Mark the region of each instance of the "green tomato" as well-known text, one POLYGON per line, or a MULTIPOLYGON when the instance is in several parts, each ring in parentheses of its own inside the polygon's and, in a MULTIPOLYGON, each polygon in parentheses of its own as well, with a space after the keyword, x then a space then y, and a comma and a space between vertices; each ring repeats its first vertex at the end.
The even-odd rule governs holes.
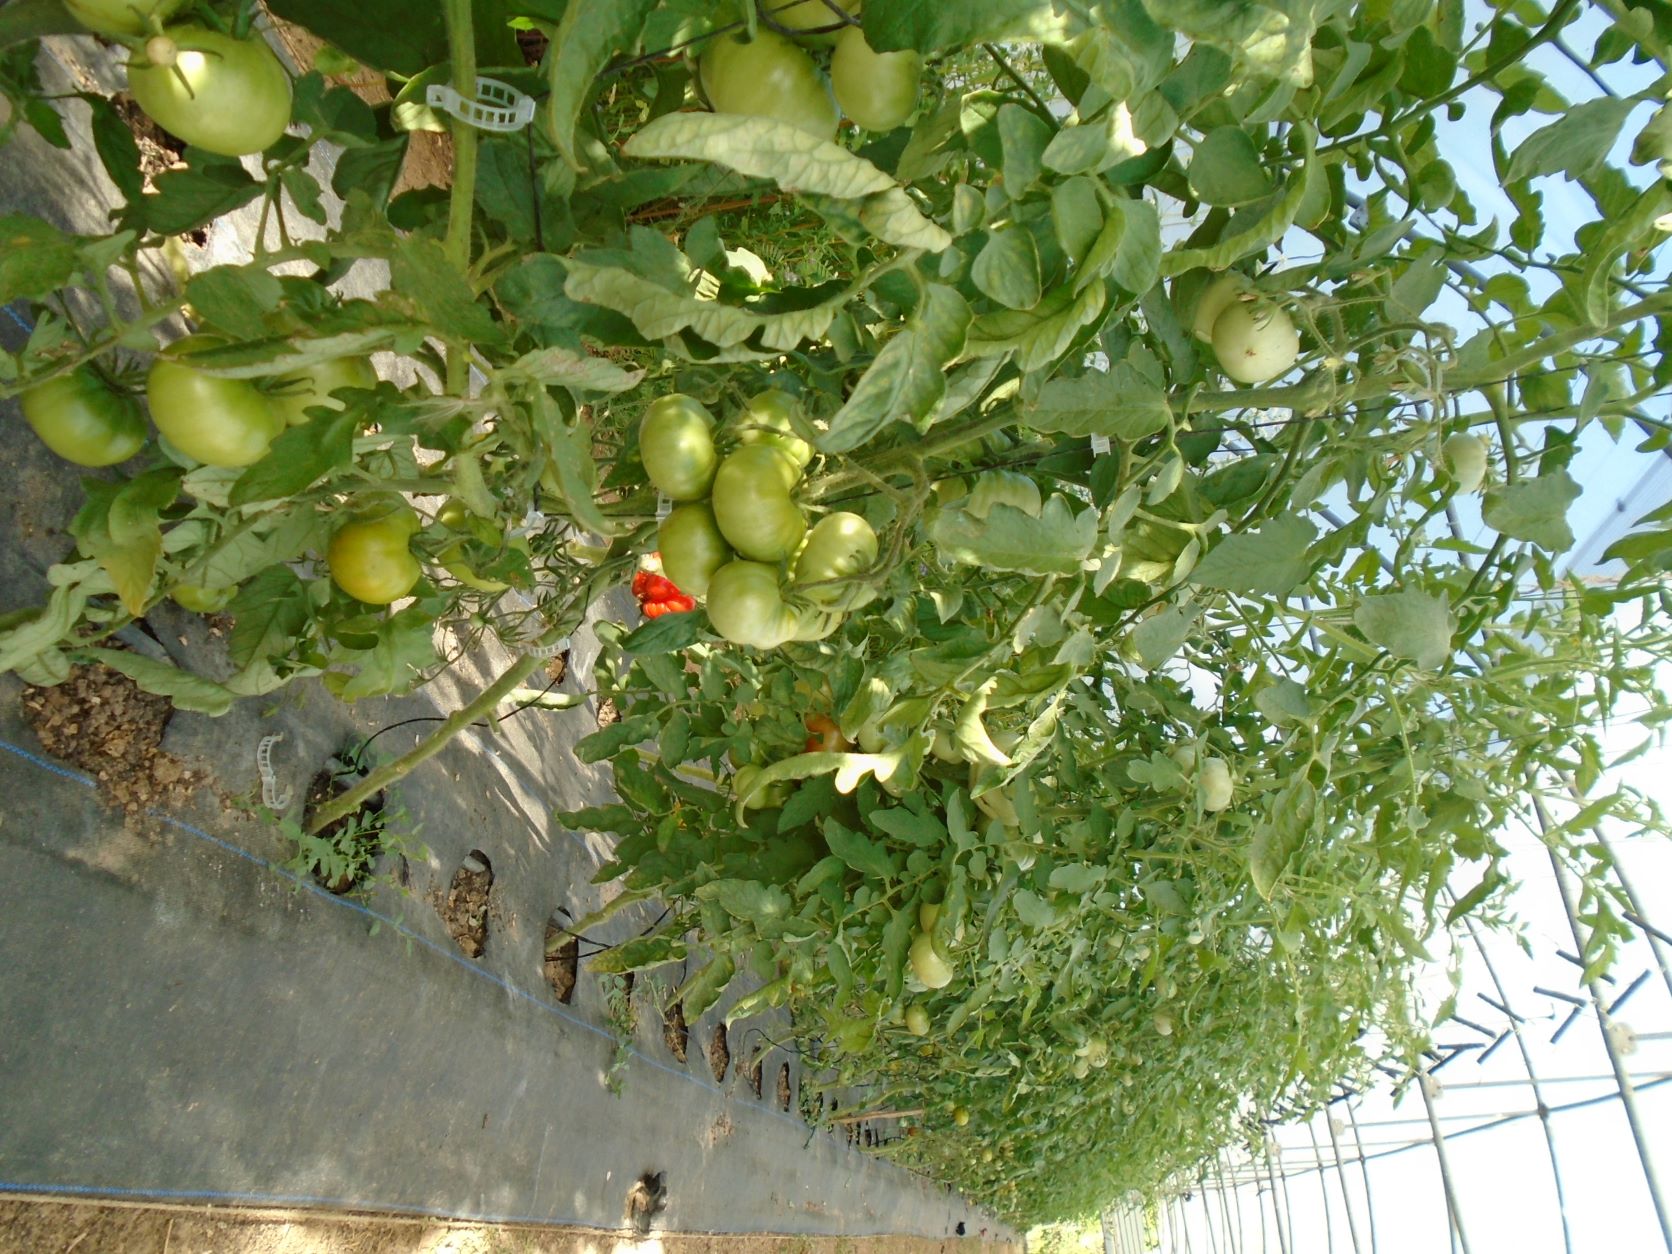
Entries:
MULTIPOLYGON (((838 30, 820 30, 820 28, 835 27, 843 20, 824 0, 795 0, 787 5, 781 0, 761 0, 760 9, 764 16, 791 33, 797 42, 812 46, 827 46, 834 41, 838 30)), ((851 17, 858 17, 863 9, 862 0, 837 0, 840 7, 851 17)))
POLYGON ((835 138, 839 115, 827 85, 811 57, 787 37, 764 28, 749 42, 731 33, 711 39, 699 61, 699 75, 704 93, 715 112, 772 118, 798 128, 827 141, 835 138))
POLYGON ((194 25, 182 25, 167 31, 176 48, 173 65, 130 63, 129 86, 134 99, 155 122, 185 142, 219 155, 235 157, 264 151, 282 136, 290 121, 292 94, 290 79, 280 62, 259 35, 241 40, 194 25))
POLYGON ((822 581, 853 576, 868 570, 876 561, 879 550, 878 539, 871 525, 861 516, 846 512, 835 512, 821 519, 811 530, 796 559, 792 585, 804 589, 803 594, 809 602, 827 609, 852 610, 874 600, 875 590, 861 585, 837 586, 818 586, 822 581))
POLYGON ((1233 300, 1237 299, 1240 293, 1240 287, 1235 276, 1227 272, 1209 281, 1198 296, 1192 321, 1192 334, 1203 343, 1211 342, 1215 322, 1233 300))
POLYGON ((204 614, 215 613, 225 608, 237 593, 238 587, 210 588, 199 585, 181 584, 172 589, 169 595, 179 606, 189 611, 204 614))
POLYGON ((914 975, 926 988, 935 989, 943 988, 952 981, 954 970, 948 961, 933 947, 930 937, 927 933, 919 933, 910 945, 909 959, 914 975))
POLYGON ((712 503, 716 520, 723 537, 744 557, 759 562, 780 562, 795 553, 807 531, 806 520, 790 493, 800 474, 789 457, 771 444, 744 445, 723 460, 714 478, 712 503))
POLYGON ((46 446, 61 458, 83 467, 101 467, 117 464, 133 456, 145 444, 146 428, 138 404, 129 394, 115 392, 91 369, 84 366, 30 388, 18 398, 25 419, 46 446))
POLYGON ((970 1121, 971 1116, 968 1109, 962 1106, 958 1106, 953 1108, 952 1115, 953 1123, 959 1127, 967 1126, 970 1121))
POLYGON ((861 29, 849 26, 837 34, 831 61, 831 78, 837 102, 845 114, 864 129, 886 133, 899 127, 910 117, 916 106, 922 59, 916 51, 875 52, 867 42, 861 29))
POLYGON ((350 521, 335 532, 328 545, 327 564, 333 581, 347 594, 369 605, 386 605, 406 595, 419 580, 422 570, 409 548, 409 540, 420 524, 416 515, 404 503, 379 514, 350 521))
POLYGON ((717 458, 712 437, 714 421, 707 409, 691 397, 680 394, 672 394, 658 399, 647 408, 641 420, 639 433, 641 458, 650 481, 662 494, 674 501, 695 501, 707 496, 715 478, 717 458))
POLYGON ((714 572, 735 558, 719 529, 712 509, 707 502, 696 502, 675 508, 658 527, 658 542, 664 575, 689 596, 705 597, 714 572))
POLYGON ((1485 477, 1488 455, 1488 446, 1480 436, 1459 431, 1448 437, 1442 446, 1444 461, 1455 482, 1457 491, 1464 494, 1471 494, 1480 487, 1485 477))
POLYGON ((782 391, 772 390, 753 397, 735 419, 733 425, 737 430, 739 442, 743 444, 767 444, 777 447, 793 461, 798 473, 805 471, 813 455, 813 448, 795 433, 793 417, 800 416, 800 407, 795 398, 782 391))
POLYGON ((751 561, 733 561, 717 570, 710 581, 707 596, 708 613, 715 630, 724 638, 736 643, 764 649, 776 648, 790 638, 797 626, 796 617, 783 602, 776 573, 772 567, 751 561))
POLYGON ((839 629, 844 617, 840 612, 818 610, 812 606, 799 610, 790 610, 795 624, 788 639, 799 642, 813 642, 825 639, 839 629))
POLYGON ((342 357, 314 364, 299 371, 278 377, 273 390, 268 392, 269 401, 290 426, 300 425, 310 420, 306 412, 310 406, 342 411, 346 403, 331 396, 334 391, 344 388, 372 389, 379 379, 368 360, 358 357, 342 357))
POLYGON ((65 7, 73 18, 91 31, 107 35, 138 35, 149 29, 151 20, 164 21, 184 6, 186 0, 64 0, 65 7))
POLYGON ((1224 373, 1237 382, 1254 385, 1280 376, 1291 368, 1299 355, 1299 336, 1287 312, 1272 305, 1263 305, 1253 301, 1237 300, 1229 304, 1213 324, 1212 347, 1224 373))
MULTIPOLYGON (((153 422, 174 447, 192 459, 210 466, 239 467, 250 465, 264 456, 275 437, 285 428, 285 420, 250 381, 211 376, 181 362, 159 356, 147 376, 147 397, 153 422)), ((210 336, 193 335, 176 342, 171 348, 183 353, 212 347, 222 342, 210 336)))
POLYGON ((918 917, 920 930, 925 933, 931 932, 940 915, 942 907, 939 903, 922 902, 919 904, 918 917))
POLYGON ((926 1036, 931 1028, 930 1018, 926 1010, 921 1004, 913 1003, 906 1010, 904 1016, 904 1022, 908 1031, 915 1036, 926 1036))
POLYGON ((1228 765, 1222 758, 1208 757, 1202 762, 1199 780, 1204 811, 1215 813, 1225 809, 1232 803, 1234 788, 1228 765))

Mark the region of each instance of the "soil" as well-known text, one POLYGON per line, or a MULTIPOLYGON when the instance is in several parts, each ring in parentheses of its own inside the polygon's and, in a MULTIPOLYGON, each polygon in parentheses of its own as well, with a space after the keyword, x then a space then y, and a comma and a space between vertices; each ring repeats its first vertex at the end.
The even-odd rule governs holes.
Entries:
POLYGON ((190 770, 160 745, 173 708, 168 698, 143 692, 133 680, 101 663, 74 667, 65 683, 50 687, 25 686, 20 697, 23 717, 47 753, 87 772, 97 780, 103 799, 132 817, 154 807, 168 807, 184 803, 202 783, 203 773, 190 770))
POLYGON ((577 980, 578 964, 578 939, 571 936, 558 943, 556 939, 564 934, 555 919, 547 923, 543 966, 545 977, 559 1003, 569 1004, 572 1000, 577 980))
POLYGON ((599 702, 597 712, 597 724, 600 730, 619 721, 621 715, 612 698, 605 698, 599 702))
POLYGON ((140 153, 140 168, 146 191, 154 190, 153 180, 161 174, 186 166, 183 156, 186 144, 156 124, 137 104, 127 92, 119 92, 111 98, 111 104, 133 134, 140 153))
POLYGON ((444 901, 437 907, 447 931, 467 957, 475 959, 482 955, 487 937, 490 894, 493 878, 491 865, 479 851, 472 851, 456 872, 444 901), (472 863, 481 866, 480 870, 472 869, 472 863))
POLYGON ((764 1073, 764 1060, 758 1056, 750 1069, 749 1076, 750 1085, 755 1097, 759 1098, 763 1095, 764 1073))
POLYGON ((712 1074, 717 1082, 724 1082, 730 1063, 730 1053, 725 1024, 715 1024, 707 1050, 707 1057, 712 1074))
MULTIPOLYGON (((392 195, 429 186, 449 186, 452 178, 453 154, 451 135, 442 132, 416 131, 411 133, 405 159, 392 195)), ((269 15, 274 30, 296 64, 305 71, 312 66, 315 56, 325 46, 324 42, 305 29, 269 15)), ((353 74, 332 76, 327 80, 334 85, 346 86, 374 109, 388 104, 392 99, 385 78, 375 71, 363 67, 353 74)))
POLYGON ((565 650, 548 660, 545 670, 546 675, 551 684, 555 685, 563 680, 567 674, 570 657, 570 650, 565 650))
POLYGON ((777 1097, 781 1110, 788 1112, 791 1108, 792 1094, 789 1063, 785 1062, 780 1068, 777 1086, 777 1097))
POLYGON ((674 1001, 664 1010, 663 1023, 663 1035, 665 1044, 674 1057, 681 1063, 687 1062, 689 1031, 684 1016, 682 1003, 674 1001))
POLYGON ((0 1254, 47 1254, 58 1251, 80 1254, 133 1254, 146 1251, 228 1254, 408 1254, 418 1251, 446 1251, 450 1254, 595 1254, 600 1250, 654 1249, 671 1254, 973 1254, 977 1250, 1008 1254, 1020 1246, 983 1242, 977 1238, 819 1237, 761 1234, 693 1235, 659 1232, 646 1245, 634 1242, 622 1233, 595 1229, 499 1225, 381 1215, 172 1206, 59 1199, 0 1198, 0 1254))
MULTIPOLYGON (((356 843, 364 850, 365 855, 361 869, 328 881, 317 868, 311 872, 312 879, 334 894, 344 895, 365 884, 371 877, 374 860, 381 849, 381 827, 373 827, 368 831, 369 821, 382 814, 384 795, 380 792, 361 805, 356 815, 348 815, 331 823, 318 834, 324 838, 333 838, 356 825, 363 831, 356 843)), ((328 801, 346 791, 358 781, 355 777, 337 777, 328 769, 322 769, 310 783, 304 809, 304 829, 308 824, 312 813, 328 801)))

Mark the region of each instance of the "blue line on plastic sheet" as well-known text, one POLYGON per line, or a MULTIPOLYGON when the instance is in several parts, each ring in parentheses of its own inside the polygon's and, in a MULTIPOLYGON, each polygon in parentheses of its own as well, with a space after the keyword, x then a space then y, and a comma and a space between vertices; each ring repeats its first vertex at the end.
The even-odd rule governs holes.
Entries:
MULTIPOLYGON (((397 920, 354 901, 336 895, 262 857, 164 812, 153 810, 147 814, 171 826, 275 874, 332 905, 345 908, 373 920, 515 996, 583 1030, 606 1039, 614 1039, 612 1032, 589 1022, 557 1003, 547 1001, 443 946, 409 929, 397 920)), ((91 788, 95 782, 84 774, 58 766, 23 748, 0 738, 0 748, 54 775, 91 788)), ((629 1054, 638 1061, 713 1093, 725 1095, 724 1088, 629 1047, 629 1054)), ((803 1128, 806 1123, 776 1108, 747 1105, 742 1109, 768 1115, 803 1128)), ((852 1147, 843 1147, 850 1153, 859 1152, 852 1147)))
POLYGON ((25 332, 32 335, 34 328, 30 321, 16 311, 10 304, 4 306, 6 312, 13 322, 25 332))

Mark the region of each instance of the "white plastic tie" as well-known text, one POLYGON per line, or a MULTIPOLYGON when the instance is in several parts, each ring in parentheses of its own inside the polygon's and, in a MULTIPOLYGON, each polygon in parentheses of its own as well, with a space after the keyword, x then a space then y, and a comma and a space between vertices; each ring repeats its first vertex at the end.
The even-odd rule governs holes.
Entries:
POLYGON ((1090 439, 1090 447, 1094 456, 1100 457, 1109 455, 1112 450, 1110 439, 1104 434, 1091 434, 1090 439))
POLYGON ((532 645, 524 646, 524 652, 530 656, 543 659, 549 659, 560 655, 570 648, 571 642, 569 637, 565 637, 556 642, 544 645, 532 645))
POLYGON ((465 100, 451 85, 434 84, 427 87, 425 99, 429 107, 442 111, 476 129, 495 132, 514 132, 522 129, 533 119, 536 107, 533 99, 504 82, 486 77, 477 77, 474 100, 465 100))
POLYGON ((257 764, 261 780, 263 804, 270 810, 279 811, 287 807, 291 799, 288 791, 281 795, 277 777, 272 764, 272 751, 274 746, 284 739, 284 732, 266 735, 259 742, 256 754, 257 764))

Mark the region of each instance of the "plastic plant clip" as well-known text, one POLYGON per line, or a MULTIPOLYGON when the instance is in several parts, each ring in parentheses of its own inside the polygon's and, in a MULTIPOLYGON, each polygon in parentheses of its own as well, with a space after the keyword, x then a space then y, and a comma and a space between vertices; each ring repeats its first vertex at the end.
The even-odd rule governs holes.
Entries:
POLYGON ((272 764, 272 747, 284 739, 284 732, 264 736, 258 744, 256 755, 258 769, 261 780, 263 805, 276 812, 288 807, 290 800, 289 792, 280 795, 277 777, 272 764))
POLYGON ((536 107, 533 98, 498 80, 486 77, 477 77, 475 87, 475 100, 466 100, 449 84, 432 84, 426 89, 425 100, 429 107, 442 111, 476 129, 495 132, 515 132, 527 126, 534 116, 536 107))
POLYGON ((665 495, 658 493, 656 513, 657 522, 665 521, 671 514, 674 505, 665 495))
POLYGON ((1107 455, 1113 450, 1108 436, 1101 434, 1094 434, 1089 437, 1092 454, 1099 457, 1107 455))

